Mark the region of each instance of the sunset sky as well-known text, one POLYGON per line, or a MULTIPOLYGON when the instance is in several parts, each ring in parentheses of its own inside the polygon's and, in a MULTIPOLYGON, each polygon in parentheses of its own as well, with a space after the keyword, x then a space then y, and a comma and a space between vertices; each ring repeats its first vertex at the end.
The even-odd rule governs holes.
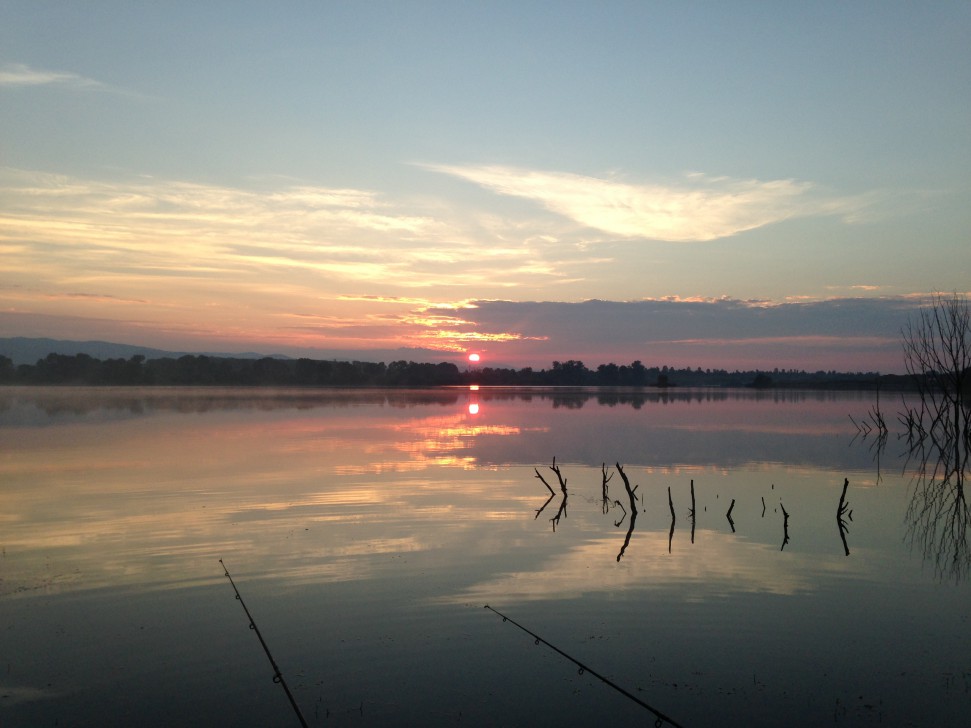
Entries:
POLYGON ((555 359, 679 366, 903 371, 899 333, 914 305, 933 293, 971 290, 971 4, 964 2, 287 2, 5 2, 0 7, 0 335, 106 340, 186 351, 256 352, 381 360, 393 357, 464 362, 469 351, 481 354, 479 365, 548 366, 555 359))

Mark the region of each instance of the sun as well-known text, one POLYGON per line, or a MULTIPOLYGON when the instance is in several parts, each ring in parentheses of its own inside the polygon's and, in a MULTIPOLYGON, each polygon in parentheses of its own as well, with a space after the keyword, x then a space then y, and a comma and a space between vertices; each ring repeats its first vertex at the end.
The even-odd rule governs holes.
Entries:
POLYGON ((468 355, 468 358, 469 362, 476 363, 480 361, 480 355, 476 353, 472 353, 468 355))

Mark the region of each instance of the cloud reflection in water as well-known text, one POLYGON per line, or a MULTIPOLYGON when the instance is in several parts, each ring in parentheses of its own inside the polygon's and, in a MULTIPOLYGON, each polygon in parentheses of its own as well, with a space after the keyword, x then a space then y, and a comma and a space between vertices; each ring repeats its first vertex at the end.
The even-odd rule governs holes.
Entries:
MULTIPOLYGON (((235 566, 281 578, 330 580, 367 579, 389 567, 395 557, 419 554, 446 571, 475 558, 478 565, 465 576, 467 590, 509 571, 507 562, 530 564, 539 585, 549 566, 574 547, 532 531, 536 494, 530 481, 533 464, 560 451, 571 469, 570 489, 581 499, 599 494, 599 472, 586 469, 616 455, 642 483, 646 512, 638 523, 623 569, 605 577, 604 589, 677 574, 688 580, 694 568, 729 575, 747 573, 763 544, 777 540, 776 530, 748 531, 758 543, 709 553, 698 548, 677 565, 648 566, 642 561, 668 550, 656 548, 654 513, 668 513, 662 484, 683 488, 688 476, 715 478, 727 488, 740 463, 754 482, 813 470, 816 451, 831 453, 838 413, 827 398, 786 397, 769 405, 744 397, 689 393, 636 399, 636 407, 601 394, 446 390, 410 394, 401 391, 83 390, 14 390, 3 392, 3 438, 18 445, 0 464, 7 573, 1 589, 7 594, 131 584, 166 586, 219 580, 212 562, 231 552, 235 566), (772 453, 778 459, 801 443, 800 456, 781 465, 756 461, 767 439, 782 445, 772 453), (586 407, 551 408, 570 396, 586 407), (477 417, 467 414, 471 397, 483 404, 477 417), (707 570, 714 556, 737 563, 707 570), (745 428, 730 427, 741 418, 745 428)), ((576 503, 560 525, 580 535, 580 550, 611 535, 610 522, 589 520, 576 503)), ((560 576, 549 595, 593 588, 560 576)), ((777 575, 765 569, 765 583, 788 584, 787 567, 780 561, 777 575)), ((742 492, 735 518, 745 528, 742 492)), ((795 518, 810 518, 795 502, 795 518)))

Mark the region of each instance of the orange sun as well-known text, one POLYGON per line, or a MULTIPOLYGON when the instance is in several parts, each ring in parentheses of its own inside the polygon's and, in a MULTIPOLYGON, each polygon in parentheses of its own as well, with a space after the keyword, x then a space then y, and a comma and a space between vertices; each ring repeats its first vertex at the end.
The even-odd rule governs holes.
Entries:
POLYGON ((480 355, 476 353, 471 353, 468 357, 469 361, 474 363, 480 361, 480 355))

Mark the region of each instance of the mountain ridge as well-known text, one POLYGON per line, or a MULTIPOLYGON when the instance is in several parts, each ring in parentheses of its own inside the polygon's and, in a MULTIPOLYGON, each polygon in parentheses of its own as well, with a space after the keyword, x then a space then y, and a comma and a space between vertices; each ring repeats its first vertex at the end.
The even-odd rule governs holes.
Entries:
POLYGON ((288 360, 304 357, 322 360, 385 362, 404 359, 428 362, 436 362, 456 357, 447 352, 415 348, 347 351, 331 350, 307 350, 296 355, 277 353, 176 351, 108 341, 92 340, 83 341, 47 338, 17 337, 0 337, 0 355, 9 357, 17 367, 22 364, 32 365, 52 353, 67 355, 86 354, 98 359, 129 358, 140 354, 148 359, 174 357, 188 355, 243 359, 253 359, 268 358, 288 360))

